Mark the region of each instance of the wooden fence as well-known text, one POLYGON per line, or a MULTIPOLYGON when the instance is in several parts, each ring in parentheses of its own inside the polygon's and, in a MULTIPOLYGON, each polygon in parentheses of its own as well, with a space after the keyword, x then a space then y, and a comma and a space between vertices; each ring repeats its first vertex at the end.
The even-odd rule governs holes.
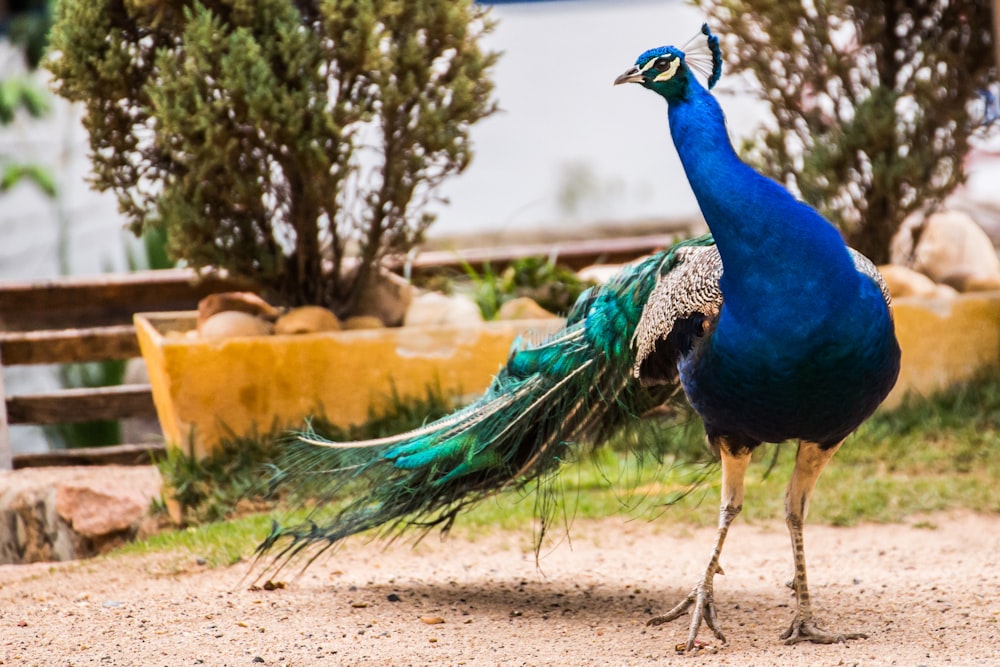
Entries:
MULTIPOLYGON (((148 384, 64 390, 34 395, 5 395, 2 368, 11 366, 130 359, 140 355, 132 320, 133 313, 196 309, 198 300, 210 293, 248 288, 245 284, 214 278, 198 280, 191 270, 165 270, 82 278, 74 277, 51 280, 0 283, 0 399, 0 470, 30 466, 102 463, 132 463, 148 461, 151 453, 163 447, 131 443, 118 446, 11 455, 8 426, 19 424, 45 425, 107 419, 156 416, 148 384)), ((459 269, 467 264, 480 271, 486 264, 499 271, 516 258, 532 256, 557 257, 560 263, 576 269, 598 262, 625 262, 672 243, 673 235, 652 236, 511 246, 497 248, 426 252, 396 270, 408 270, 414 274, 444 267, 459 269)))
MULTIPOLYGON (((44 281, 9 282, 0 284, 0 367, 130 359, 140 356, 132 320, 133 312, 196 309, 198 300, 209 293, 240 288, 232 282, 215 279, 196 281, 193 272, 181 270, 141 272, 92 278, 67 278, 44 281)), ((0 452, 0 470, 35 465, 59 465, 85 463, 128 463, 146 460, 155 446, 130 444, 120 446, 11 456, 8 426, 19 424, 43 425, 136 417, 156 417, 148 384, 61 390, 44 394, 8 395, 3 391, 3 379, 0 375, 0 452)))

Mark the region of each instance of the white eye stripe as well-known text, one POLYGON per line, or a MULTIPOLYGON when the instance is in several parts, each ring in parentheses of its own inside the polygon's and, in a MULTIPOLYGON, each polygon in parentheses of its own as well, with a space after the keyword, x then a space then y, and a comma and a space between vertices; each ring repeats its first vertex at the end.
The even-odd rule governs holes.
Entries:
POLYGON ((659 74, 654 78, 654 82, 666 81, 672 78, 678 70, 680 63, 680 58, 675 58, 671 61, 669 69, 659 74))

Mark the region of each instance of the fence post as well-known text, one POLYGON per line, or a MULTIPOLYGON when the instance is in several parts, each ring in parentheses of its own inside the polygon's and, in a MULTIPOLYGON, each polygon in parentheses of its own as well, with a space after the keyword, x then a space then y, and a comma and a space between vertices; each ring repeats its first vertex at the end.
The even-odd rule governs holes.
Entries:
POLYGON ((13 468, 12 456, 10 444, 9 429, 6 406, 6 396, 4 390, 2 364, 2 359, 0 359, 0 471, 9 470, 13 468))

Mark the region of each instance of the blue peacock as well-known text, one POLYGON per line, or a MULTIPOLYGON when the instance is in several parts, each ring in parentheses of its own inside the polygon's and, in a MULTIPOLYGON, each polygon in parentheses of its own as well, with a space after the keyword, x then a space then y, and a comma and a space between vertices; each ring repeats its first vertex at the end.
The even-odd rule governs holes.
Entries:
POLYGON ((522 486, 551 474, 577 447, 598 444, 645 413, 678 397, 678 385, 705 425, 710 449, 721 459, 721 507, 716 537, 705 571, 685 600, 649 623, 660 624, 691 613, 686 649, 691 651, 703 623, 723 642, 712 588, 727 531, 743 505, 745 475, 753 450, 764 442, 799 441, 786 499, 786 518, 792 541, 797 609, 783 640, 833 643, 866 635, 828 631, 816 623, 808 592, 802 527, 816 479, 844 441, 880 404, 896 382, 900 359, 886 286, 872 263, 846 246, 836 229, 815 211, 741 161, 731 147, 722 110, 710 91, 722 72, 718 40, 705 25, 689 53, 672 46, 647 50, 614 84, 636 83, 667 100, 670 134, 711 234, 681 243, 629 265, 607 283, 582 295, 567 317, 566 327, 541 343, 517 345, 485 394, 473 404, 415 431, 374 441, 335 443, 304 434, 290 449, 288 462, 278 474, 280 481, 310 485, 330 499, 347 489, 363 492, 327 520, 275 527, 259 548, 261 555, 280 545, 278 563, 315 546, 320 552, 350 535, 371 529, 391 531, 409 526, 448 526, 460 510, 502 489, 522 486), (695 69, 707 75, 707 88, 695 77, 695 69))

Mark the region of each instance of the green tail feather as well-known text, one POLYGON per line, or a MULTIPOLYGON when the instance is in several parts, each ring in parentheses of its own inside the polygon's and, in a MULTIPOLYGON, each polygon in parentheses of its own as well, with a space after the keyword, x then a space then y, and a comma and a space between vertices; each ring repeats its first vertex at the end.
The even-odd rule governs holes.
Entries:
POLYGON ((566 327, 538 346, 515 348, 487 392, 476 402, 425 427, 390 438, 354 443, 333 443, 306 433, 292 441, 274 482, 318 498, 319 510, 350 492, 355 498, 328 520, 311 518, 298 525, 276 526, 257 550, 260 556, 286 540, 277 557, 280 562, 316 546, 314 557, 347 536, 379 527, 389 533, 412 525, 449 527, 459 511, 502 489, 524 486, 553 472, 582 444, 600 444, 622 426, 668 400, 677 388, 668 386, 643 388, 631 375, 634 358, 631 339, 658 276, 674 268, 677 248, 686 245, 711 245, 711 237, 707 236, 681 243, 626 268, 605 285, 581 296, 568 318, 566 327))

